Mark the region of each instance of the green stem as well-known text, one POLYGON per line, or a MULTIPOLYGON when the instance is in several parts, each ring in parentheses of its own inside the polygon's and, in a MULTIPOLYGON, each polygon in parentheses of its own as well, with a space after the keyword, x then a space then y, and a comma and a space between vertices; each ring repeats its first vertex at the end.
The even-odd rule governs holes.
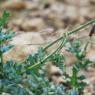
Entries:
POLYGON ((1 62, 3 65, 3 56, 2 52, 0 56, 1 62))
MULTIPOLYGON (((34 65, 29 67, 28 70, 33 68, 39 65, 44 62, 50 57, 54 54, 63 47, 61 46, 60 45, 57 49, 47 56, 40 62, 34 65)), ((66 42, 66 39, 67 38, 65 38, 63 46, 66 42)))
MULTIPOLYGON (((66 33, 66 35, 68 35, 68 36, 74 33, 75 32, 76 32, 82 29, 91 24, 95 22, 95 18, 94 20, 92 20, 86 23, 81 25, 75 29, 71 31, 66 33)), ((27 70, 32 69, 35 67, 36 67, 42 63, 44 62, 55 53, 57 53, 55 52, 59 50, 60 47, 60 49, 63 48, 59 46, 56 50, 47 56, 40 62, 39 62, 36 64, 27 68, 27 70)), ((63 37, 65 37, 63 41, 64 41, 64 46, 67 41, 67 36, 63 35, 64 36, 62 36, 56 40, 54 41, 44 48, 44 50, 45 50, 57 42, 63 39, 63 37)))
MULTIPOLYGON (((74 33, 75 32, 77 32, 81 30, 89 25, 93 23, 95 23, 95 19, 93 20, 92 20, 86 23, 81 25, 73 30, 66 33, 68 34, 65 35, 69 35, 68 36, 74 33)), ((29 70, 34 68, 38 66, 42 63, 44 62, 55 53, 57 53, 55 52, 62 48, 62 47, 59 46, 56 50, 47 56, 40 62, 38 62, 38 63, 31 66, 26 69, 29 70)), ((67 37, 64 36, 64 35, 62 36, 48 45, 44 48, 44 50, 48 49, 48 48, 57 42, 61 40, 62 40, 63 37, 65 37, 63 41, 64 41, 64 45, 63 43, 64 46, 67 41, 67 37)), ((24 73, 26 71, 21 72, 24 73)))
MULTIPOLYGON (((67 34, 62 37, 63 39, 61 45, 54 51, 43 59, 42 61, 35 64, 27 68, 27 70, 29 70, 35 68, 40 65, 40 64, 44 62, 50 57, 63 47, 67 41, 67 34)), ((25 72, 24 70, 21 74, 25 72)))
MULTIPOLYGON (((71 31, 68 32, 68 35, 70 35, 74 33, 75 32, 77 32, 90 25, 94 23, 95 23, 95 19, 93 20, 92 20, 79 26, 71 31)), ((57 39, 45 47, 44 50, 48 49, 48 48, 54 44, 59 41, 64 37, 62 35, 61 37, 57 39)))
POLYGON ((4 75, 3 68, 3 56, 1 52, 0 55, 0 76, 2 79, 4 75))
MULTIPOLYGON (((3 54, 1 50, 0 53, 0 77, 3 78, 4 77, 3 64, 3 54)), ((0 41, 0 48, 2 48, 2 41, 0 41)))

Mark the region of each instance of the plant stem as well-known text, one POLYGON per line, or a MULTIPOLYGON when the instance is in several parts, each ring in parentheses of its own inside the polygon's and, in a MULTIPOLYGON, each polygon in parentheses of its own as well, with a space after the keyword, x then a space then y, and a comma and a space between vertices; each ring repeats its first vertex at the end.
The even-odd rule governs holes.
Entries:
MULTIPOLYGON (((74 33, 75 32, 77 32, 90 25, 94 23, 95 23, 95 19, 93 20, 92 20, 79 26, 71 31, 68 32, 68 35, 70 35, 74 33)), ((64 37, 62 35, 61 37, 52 42, 43 49, 45 50, 47 49, 54 44, 59 41, 64 37)))
MULTIPOLYGON (((68 35, 68 36, 74 33, 75 32, 76 32, 80 30, 93 23, 95 23, 95 19, 93 20, 92 20, 86 23, 81 25, 75 29, 71 31, 66 33, 66 35, 68 35)), ((47 56, 40 62, 39 62, 36 64, 27 68, 29 71, 29 69, 33 69, 33 68, 38 66, 39 65, 44 62, 55 53, 56 53, 56 51, 60 50, 58 49, 63 47, 61 46, 62 47, 59 46, 56 50, 47 56)), ((44 50, 45 50, 57 42, 63 39, 64 44, 64 46, 67 41, 67 36, 63 35, 63 36, 62 36, 56 40, 54 41, 44 48, 44 50), (64 40, 63 38, 64 37, 64 40)))
MULTIPOLYGON (((62 49, 62 48, 65 44, 67 41, 67 34, 62 37, 63 39, 61 45, 54 51, 44 58, 42 61, 35 64, 27 68, 27 70, 29 70, 35 68, 40 65, 40 64, 44 62, 55 53, 61 49, 62 49)), ((24 73, 26 71, 21 72, 24 73)))
POLYGON ((3 54, 1 52, 0 56, 1 62, 3 65, 3 54))
MULTIPOLYGON (((76 28, 71 31, 67 32, 66 35, 68 35, 68 36, 83 29, 84 28, 93 23, 95 23, 95 19, 93 20, 92 20, 84 24, 83 24, 76 28)), ((59 46, 55 51, 51 53, 47 56, 40 62, 38 62, 38 63, 31 66, 27 68, 27 70, 35 68, 40 65, 40 64, 44 62, 55 53, 60 49, 63 47, 61 46, 59 46)), ((65 35, 62 36, 48 45, 44 48, 44 50, 48 49, 48 48, 57 42, 63 39, 63 44, 64 46, 67 41, 67 36, 64 36, 65 35), (64 39, 62 38, 64 37, 64 39)), ((24 73, 26 71, 21 72, 24 73)), ((62 44, 61 43, 61 45, 62 45, 62 44)))
MULTIPOLYGON (((77 32, 90 25, 94 23, 95 23, 95 19, 90 21, 89 21, 86 23, 82 24, 76 28, 75 28, 71 31, 67 32, 67 34, 68 36, 74 33, 75 32, 77 32)), ((64 35, 54 41, 50 43, 50 44, 43 48, 45 49, 42 50, 46 50, 47 49, 54 44, 59 41, 62 40, 62 39, 64 35)), ((50 56, 52 54, 51 52, 50 56)), ((23 63, 22 61, 21 63, 23 63)), ((49 56, 49 55, 48 54, 48 56, 49 56)), ((47 57, 46 58, 47 60, 47 57)))
MULTIPOLYGON (((2 41, 0 39, 0 77, 4 78, 2 77, 4 77, 3 64, 3 54, 1 50, 2 48, 2 41)), ((0 34, 1 34, 2 28, 0 28, 0 34)), ((0 36, 1 36, 2 35, 0 35, 0 36)))
POLYGON ((1 51, 0 53, 0 77, 4 78, 3 77, 4 75, 3 68, 3 55, 1 51))

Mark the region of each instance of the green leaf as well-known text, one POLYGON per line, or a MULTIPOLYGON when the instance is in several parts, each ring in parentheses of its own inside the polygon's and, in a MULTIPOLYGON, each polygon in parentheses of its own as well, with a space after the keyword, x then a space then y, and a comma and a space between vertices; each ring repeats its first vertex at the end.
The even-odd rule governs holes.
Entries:
POLYGON ((8 11, 4 10, 4 11, 1 18, 0 19, 0 27, 2 27, 6 24, 10 14, 9 13, 8 11))
POLYGON ((83 75, 82 75, 78 77, 79 80, 83 80, 87 78, 83 75))
POLYGON ((77 87, 77 81, 78 83, 77 78, 77 70, 73 67, 72 71, 71 84, 72 87, 77 87))

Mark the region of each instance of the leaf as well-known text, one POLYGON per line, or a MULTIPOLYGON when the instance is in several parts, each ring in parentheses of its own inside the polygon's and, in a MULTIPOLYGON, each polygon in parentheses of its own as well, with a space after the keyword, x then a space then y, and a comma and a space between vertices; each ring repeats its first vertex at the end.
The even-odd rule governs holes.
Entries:
POLYGON ((0 52, 4 53, 9 50, 9 49, 13 47, 13 45, 6 45, 8 46, 5 45, 1 47, 0 48, 0 52))
POLYGON ((2 27, 6 24, 10 14, 9 13, 8 11, 4 10, 4 11, 1 18, 0 19, 0 27, 2 27))
POLYGON ((72 90, 70 95, 79 95, 78 90, 76 89, 74 89, 72 90))
POLYGON ((72 71, 71 84, 72 87, 77 87, 77 70, 73 67, 72 71))
POLYGON ((78 77, 79 80, 83 80, 87 78, 83 75, 82 75, 78 77))
POLYGON ((79 92, 82 92, 87 85, 85 82, 82 82, 78 83, 79 87, 78 86, 79 92))

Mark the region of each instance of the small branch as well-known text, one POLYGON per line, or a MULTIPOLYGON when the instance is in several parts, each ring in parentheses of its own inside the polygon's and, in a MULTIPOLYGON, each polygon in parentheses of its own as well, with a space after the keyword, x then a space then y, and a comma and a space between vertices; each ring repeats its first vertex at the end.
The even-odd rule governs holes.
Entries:
MULTIPOLYGON (((94 23, 95 23, 95 19, 93 20, 92 20, 79 26, 71 31, 68 32, 68 35, 70 35, 81 30, 86 27, 94 23)), ((59 41, 64 37, 62 35, 61 37, 57 39, 45 47, 44 50, 48 49, 48 48, 54 44, 59 41)))
MULTIPOLYGON (((64 34, 67 34, 62 36, 48 45, 44 48, 44 50, 48 49, 48 48, 57 42, 63 39, 63 44, 64 46, 67 41, 67 39, 68 37, 70 35, 76 32, 77 32, 82 29, 93 23, 95 23, 95 19, 93 20, 92 20, 86 23, 81 25, 75 29, 69 32, 68 32, 64 34), (69 35, 68 36, 65 36, 67 35, 69 35), (64 40, 63 38, 64 36, 64 40)), ((55 53, 57 53, 55 52, 62 48, 62 45, 61 47, 62 44, 56 49, 56 50, 44 58, 42 61, 35 64, 27 68, 27 70, 33 69, 34 68, 38 66, 42 63, 44 62, 55 53)), ((26 70, 22 72, 23 74, 26 70)))
MULTIPOLYGON (((60 50, 62 49, 62 48, 65 44, 67 41, 67 32, 66 35, 65 35, 61 38, 63 38, 61 45, 54 51, 44 58, 42 61, 35 64, 27 68, 27 70, 29 70, 35 68, 40 65, 40 64, 44 62, 55 53, 60 50)), ((21 72, 24 73, 26 71, 21 72)))

